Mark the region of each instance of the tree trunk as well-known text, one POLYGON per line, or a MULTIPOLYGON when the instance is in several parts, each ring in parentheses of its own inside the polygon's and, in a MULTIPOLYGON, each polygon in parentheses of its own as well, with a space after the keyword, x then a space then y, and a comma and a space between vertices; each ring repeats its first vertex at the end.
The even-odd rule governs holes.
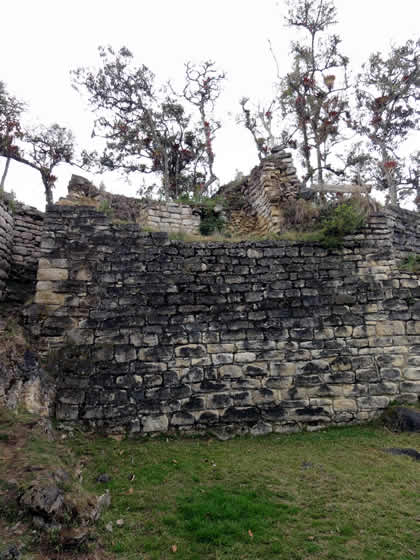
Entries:
MULTIPOLYGON (((384 177, 388 188, 389 205, 398 206, 397 187, 394 179, 392 175, 392 171, 387 171, 384 166, 383 168, 384 177)), ((389 160, 389 157, 386 150, 382 146, 382 165, 383 167, 385 162, 389 160)))
POLYGON ((7 176, 10 164, 10 157, 7 157, 5 166, 1 181, 0 186, 0 191, 3 192, 4 190, 4 188, 6 177, 7 176))
POLYGON ((303 123, 302 130, 304 141, 304 158, 307 171, 306 175, 307 179, 304 182, 306 187, 307 180, 310 179, 312 182, 312 169, 310 161, 310 153, 308 137, 306 123, 303 123))
POLYGON ((323 175, 322 161, 320 147, 317 139, 317 155, 318 175, 318 180, 319 184, 324 184, 323 175))
POLYGON ((49 182, 48 177, 47 179, 43 177, 42 178, 45 190, 45 194, 46 198, 47 206, 49 206, 53 204, 53 199, 52 188, 49 182))

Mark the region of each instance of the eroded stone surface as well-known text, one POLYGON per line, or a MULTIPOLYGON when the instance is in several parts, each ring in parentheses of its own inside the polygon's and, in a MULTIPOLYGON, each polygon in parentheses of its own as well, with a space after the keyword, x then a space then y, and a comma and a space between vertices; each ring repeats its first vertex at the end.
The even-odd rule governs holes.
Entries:
POLYGON ((92 208, 53 206, 46 217, 40 272, 45 280, 40 280, 35 305, 27 318, 44 351, 53 354, 58 383, 56 416, 64 422, 81 422, 95 428, 118 432, 151 433, 170 430, 201 431, 211 428, 221 439, 239 433, 260 433, 270 429, 283 432, 370 420, 397 398, 415 402, 420 394, 418 372, 420 360, 419 277, 397 269, 398 260, 409 251, 420 252, 419 223, 410 212, 391 211, 373 216, 370 222, 354 236, 347 239, 341 250, 328 250, 315 244, 263 241, 234 244, 169 242, 167 234, 144 232, 135 224, 116 224, 92 208))

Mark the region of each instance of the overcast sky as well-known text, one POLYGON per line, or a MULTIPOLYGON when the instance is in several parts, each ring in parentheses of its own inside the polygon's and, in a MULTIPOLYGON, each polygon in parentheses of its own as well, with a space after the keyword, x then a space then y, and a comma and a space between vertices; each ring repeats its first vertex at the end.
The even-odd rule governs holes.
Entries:
MULTIPOLYGON (((281 73, 286 73, 290 67, 289 44, 293 36, 283 23, 286 7, 284 0, 118 0, 73 0, 69 2, 54 0, 21 0, 2 2, 0 14, 2 23, 0 37, 0 80, 4 81, 9 91, 28 103, 31 120, 48 125, 56 122, 72 129, 80 147, 84 147, 92 131, 92 118, 85 101, 71 87, 69 71, 80 66, 95 66, 98 62, 97 45, 127 46, 133 53, 138 63, 147 65, 161 80, 174 79, 182 75, 184 62, 212 59, 226 72, 228 78, 219 108, 224 126, 215 143, 216 169, 222 183, 233 178, 237 169, 246 173, 257 163, 257 156, 250 136, 235 123, 235 116, 239 111, 238 100, 244 96, 256 99, 269 99, 275 77, 275 69, 266 41, 271 40, 279 62, 281 73)), ((420 3, 416 0, 336 0, 339 23, 335 30, 343 38, 342 49, 356 69, 374 51, 386 51, 392 42, 401 43, 419 35, 420 3)), ((45 203, 42 184, 37 172, 12 163, 5 190, 14 189, 18 199, 43 209, 45 203)), ((122 179, 106 177, 105 182, 110 191, 135 195, 136 185, 129 186, 122 179)), ((55 199, 64 195, 72 170, 65 165, 59 169, 55 199)), ((5 160, 0 157, 0 174, 5 160)), ((94 180, 99 185, 100 176, 94 180)))

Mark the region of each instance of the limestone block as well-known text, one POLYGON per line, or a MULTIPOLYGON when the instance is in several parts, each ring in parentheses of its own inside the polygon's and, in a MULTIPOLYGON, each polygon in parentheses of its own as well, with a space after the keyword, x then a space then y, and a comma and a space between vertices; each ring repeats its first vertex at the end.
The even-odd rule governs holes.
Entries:
POLYGON ((68 270, 60 268, 39 268, 37 277, 39 281, 63 281, 68 279, 68 270))
POLYGON ((235 350, 235 345, 233 344, 208 344, 207 346, 207 350, 210 354, 221 353, 233 353, 235 350))
POLYGON ((234 356, 234 361, 238 363, 254 362, 256 359, 256 354, 251 352, 237 352, 234 356))
POLYGON ((39 291, 52 291, 54 287, 54 282, 48 281, 38 281, 36 285, 36 290, 39 291))
POLYGON ((142 431, 146 433, 155 432, 166 432, 168 428, 169 423, 167 415, 150 415, 148 416, 142 416, 142 431))
POLYGON ((182 358, 200 358, 206 355, 206 349, 203 345, 195 344, 189 344, 191 345, 180 346, 175 349, 175 356, 182 358))
MULTIPOLYGON (((420 354, 416 356, 409 356, 407 361, 407 365, 410 366, 420 368, 420 354)), ((420 352, 420 348, 419 347, 418 352, 420 352)))
POLYGON ((273 429, 272 425, 268 423, 261 420, 258 423, 251 427, 250 431, 251 435, 256 436, 266 435, 272 432, 274 430, 273 429))
POLYGON ((79 269, 76 274, 76 280, 79 281, 90 281, 92 278, 92 274, 90 270, 84 267, 80 269, 79 269))
POLYGON ((270 370, 270 375, 274 377, 283 376, 292 376, 296 375, 297 370, 297 366, 296 362, 271 362, 269 366, 270 370))
POLYGON ((369 393, 372 395, 391 395, 399 393, 399 387, 398 383, 395 383, 387 381, 383 381, 379 383, 369 383, 369 393))
POLYGON ((377 409, 381 409, 385 408, 389 405, 390 399, 389 397, 381 396, 368 396, 364 397, 359 397, 357 400, 358 405, 361 410, 377 409))
POLYGON ((115 359, 117 363, 124 363, 132 361, 136 359, 137 353, 135 348, 131 346, 116 346, 115 349, 115 359))
POLYGON ((48 291, 38 291, 35 296, 35 303, 39 304, 54 305, 60 306, 64 304, 66 299, 66 294, 62 293, 55 293, 48 291))
POLYGON ((229 365, 225 365, 219 368, 218 371, 221 378, 239 378, 243 376, 243 371, 241 367, 236 365, 231 364, 229 365))
POLYGON ((334 330, 335 336, 340 338, 351 337, 353 333, 353 327, 351 326, 342 326, 340 327, 336 327, 334 330))
POLYGON ((233 402, 231 396, 227 393, 214 393, 208 397, 208 407, 212 409, 224 409, 230 406, 232 406, 233 402))
POLYGON ((252 399, 255 405, 259 406, 266 404, 278 404, 281 400, 281 395, 280 391, 276 390, 269 389, 265 387, 258 390, 253 391, 252 395, 252 399))
POLYGON ((407 334, 411 335, 415 335, 420 334, 420 321, 409 321, 407 324, 407 334))
POLYGON ((404 378, 408 380, 409 381, 420 381, 420 367, 418 368, 408 368, 404 370, 404 378))
POLYGON ((193 415, 189 413, 185 412, 180 412, 173 414, 173 415, 170 421, 170 425, 173 426, 187 426, 192 425, 195 423, 195 419, 193 415))
POLYGON ((233 363, 233 360, 234 354, 230 353, 220 353, 216 354, 212 354, 211 356, 211 360, 214 365, 231 364, 233 363))

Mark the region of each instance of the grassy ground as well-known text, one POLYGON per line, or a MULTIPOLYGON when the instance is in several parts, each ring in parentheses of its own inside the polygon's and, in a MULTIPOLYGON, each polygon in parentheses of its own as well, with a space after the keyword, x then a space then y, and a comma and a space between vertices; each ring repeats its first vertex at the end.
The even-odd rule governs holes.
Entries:
POLYGON ((373 559, 411 560, 419 557, 420 543, 420 464, 409 458, 385 454, 384 447, 420 447, 419 435, 394 434, 381 427, 368 426, 337 429, 316 433, 235 439, 227 442, 199 439, 116 440, 78 435, 68 443, 84 465, 83 475, 86 488, 99 495, 108 487, 112 497, 112 504, 98 526, 105 549, 122 559, 151 560, 174 558, 189 560, 202 559, 373 559), (113 478, 106 484, 94 481, 102 472, 113 478))
POLYGON ((158 560, 177 558, 187 560, 292 559, 411 560, 419 557, 420 543, 420 464, 408 457, 387 454, 383 450, 390 447, 420 448, 420 434, 395 434, 380 426, 370 426, 333 429, 324 432, 237 439, 225 442, 200 438, 113 439, 76 433, 73 438, 63 439, 59 432, 54 439, 46 438, 36 418, 29 415, 16 417, 2 410, 0 416, 0 501, 10 478, 17 479, 24 487, 33 475, 27 465, 36 466, 35 472, 60 466, 73 475, 76 487, 81 474, 82 485, 89 493, 99 495, 109 488, 113 502, 97 526, 97 540, 87 555, 42 547, 38 550, 37 540, 32 533, 29 519, 22 519, 6 501, 0 509, 0 544, 26 541, 24 558, 34 560, 47 557, 51 560, 85 559, 158 560), (97 476, 106 473, 112 478, 108 483, 97 482, 97 476), (19 519, 19 529, 10 530, 19 519))

